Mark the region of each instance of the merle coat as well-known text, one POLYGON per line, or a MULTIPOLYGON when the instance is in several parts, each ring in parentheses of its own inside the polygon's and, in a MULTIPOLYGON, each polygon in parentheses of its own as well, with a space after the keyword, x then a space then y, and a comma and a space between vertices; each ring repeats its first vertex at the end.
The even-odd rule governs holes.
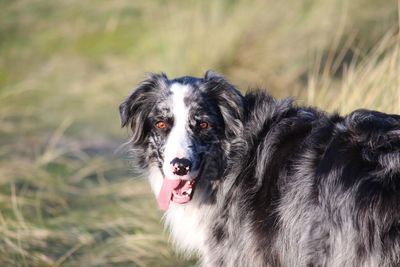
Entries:
MULTIPOLYGON (((221 76, 212 72, 207 72, 204 78, 184 77, 170 80, 163 74, 155 74, 139 85, 120 107, 122 125, 132 128, 131 146, 137 158, 138 166, 148 174, 156 198, 165 175, 163 171, 164 157, 163 152, 168 139, 168 131, 161 134, 154 128, 154 118, 158 116, 169 117, 171 86, 177 84, 190 88, 184 99, 189 116, 204 115, 209 121, 212 128, 200 134, 188 126, 187 131, 195 159, 199 162, 200 173, 196 178, 196 185, 190 202, 183 204, 172 203, 165 213, 164 220, 178 249, 184 252, 198 254, 201 266, 400 266, 400 116, 365 110, 357 110, 346 116, 325 113, 313 108, 296 106, 291 99, 277 100, 262 90, 255 90, 243 95, 221 76)), ((171 130, 174 125, 172 115, 170 124, 171 130)))

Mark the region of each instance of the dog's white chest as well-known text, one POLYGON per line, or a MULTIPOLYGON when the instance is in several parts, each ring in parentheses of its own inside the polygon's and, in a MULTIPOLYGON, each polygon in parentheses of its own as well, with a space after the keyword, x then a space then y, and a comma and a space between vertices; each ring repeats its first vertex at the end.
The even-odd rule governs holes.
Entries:
MULTIPOLYGON (((183 205, 171 202, 170 206, 164 215, 163 219, 169 230, 174 243, 179 250, 186 253, 193 253, 200 254, 204 251, 206 224, 205 216, 197 208, 193 207, 190 203, 183 205)), ((148 175, 152 190, 157 198, 161 187, 163 178, 160 172, 156 166, 150 166, 148 175)))
POLYGON ((193 207, 189 204, 183 205, 172 203, 170 207, 166 213, 164 219, 166 225, 170 231, 171 235, 173 239, 174 243, 180 251, 187 253, 203 254, 205 247, 205 233, 207 226, 202 214, 198 209, 193 207))

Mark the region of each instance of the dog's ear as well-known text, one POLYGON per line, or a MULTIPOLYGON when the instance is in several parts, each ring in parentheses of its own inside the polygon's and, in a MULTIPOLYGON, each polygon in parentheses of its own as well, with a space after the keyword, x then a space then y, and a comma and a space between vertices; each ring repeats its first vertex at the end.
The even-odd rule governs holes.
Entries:
POLYGON ((204 79, 207 80, 218 79, 222 79, 226 81, 227 80, 225 80, 223 75, 211 70, 207 70, 204 76, 204 79))
POLYGON ((119 107, 121 123, 121 128, 126 126, 131 128, 133 133, 132 140, 133 145, 137 145, 144 141, 147 126, 146 123, 148 117, 158 98, 157 91, 167 86, 168 80, 167 75, 163 74, 150 74, 148 78, 139 84, 137 88, 131 93, 119 107))
POLYGON ((215 72, 209 70, 205 74, 204 78, 205 82, 205 86, 203 90, 207 91, 208 95, 216 102, 220 110, 225 123, 225 132, 228 137, 237 137, 241 135, 243 128, 244 104, 244 99, 240 92, 221 75, 215 72))

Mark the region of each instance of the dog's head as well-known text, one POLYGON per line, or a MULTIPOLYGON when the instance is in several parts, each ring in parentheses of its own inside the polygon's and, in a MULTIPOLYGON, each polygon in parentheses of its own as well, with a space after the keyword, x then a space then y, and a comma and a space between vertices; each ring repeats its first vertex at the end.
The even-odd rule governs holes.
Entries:
POLYGON ((213 72, 208 71, 203 78, 185 77, 169 80, 165 74, 154 74, 140 84, 133 92, 120 106, 121 125, 132 128, 132 137, 131 142, 136 151, 141 168, 156 167, 162 175, 161 187, 157 193, 160 209, 167 209, 171 201, 182 204, 190 201, 195 191, 199 191, 199 184, 210 185, 212 181, 221 177, 228 166, 228 159, 233 147, 242 134, 243 98, 239 92, 221 76, 213 72))

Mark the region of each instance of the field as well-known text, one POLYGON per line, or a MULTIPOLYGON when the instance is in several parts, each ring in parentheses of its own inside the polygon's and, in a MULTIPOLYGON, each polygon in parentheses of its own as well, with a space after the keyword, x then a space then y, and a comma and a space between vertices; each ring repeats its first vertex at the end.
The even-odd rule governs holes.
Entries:
POLYGON ((161 216, 144 178, 137 173, 121 146, 129 137, 129 131, 120 128, 118 105, 147 72, 165 72, 170 77, 186 75, 202 76, 208 68, 222 73, 243 91, 255 87, 265 88, 276 97, 294 96, 300 105, 309 105, 344 114, 356 108, 369 108, 391 113, 400 113, 400 65, 399 2, 395 0, 376 1, 372 0, 294 0, 280 1, 242 0, 200 1, 188 0, 114 1, 40 0, 22 1, 0 0, 0 266, 195 266, 196 258, 188 259, 175 253, 160 222, 161 216))

